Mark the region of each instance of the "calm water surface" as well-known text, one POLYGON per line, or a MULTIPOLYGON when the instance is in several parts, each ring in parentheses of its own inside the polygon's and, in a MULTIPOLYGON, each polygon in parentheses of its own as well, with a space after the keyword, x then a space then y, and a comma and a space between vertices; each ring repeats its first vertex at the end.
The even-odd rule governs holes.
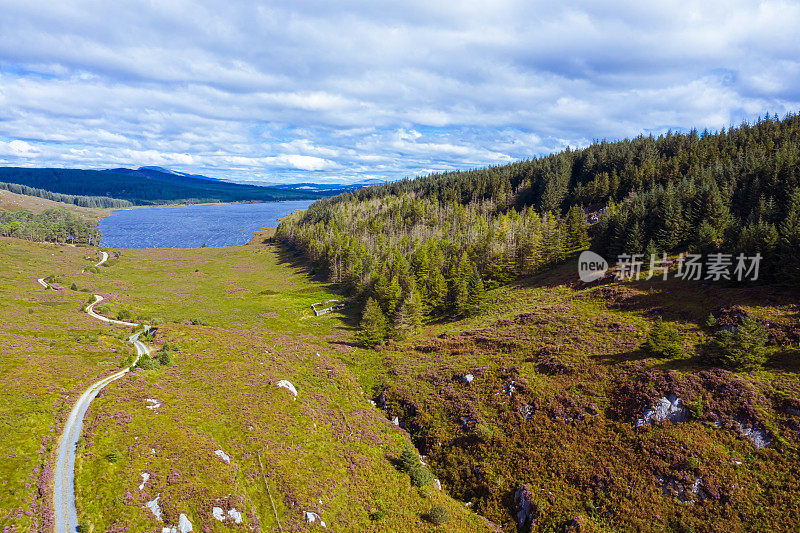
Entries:
POLYGON ((228 246, 243 245, 251 239, 253 231, 265 227, 276 227, 278 219, 296 210, 307 208, 313 201, 302 200, 262 203, 140 208, 125 210, 114 210, 112 216, 101 218, 100 226, 103 236, 102 245, 113 248, 187 248, 205 246, 228 246))

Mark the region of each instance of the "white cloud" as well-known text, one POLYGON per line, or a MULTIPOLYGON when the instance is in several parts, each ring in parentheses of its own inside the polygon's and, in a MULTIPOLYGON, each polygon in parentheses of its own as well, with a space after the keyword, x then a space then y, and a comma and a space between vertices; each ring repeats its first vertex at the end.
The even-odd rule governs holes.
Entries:
POLYGON ((391 179, 433 170, 468 168, 535 156, 598 138, 610 139, 675 128, 720 128, 768 113, 783 113, 800 109, 800 4, 775 0, 641 3, 627 0, 611 6, 589 1, 565 4, 540 1, 506 0, 501 2, 349 1, 322 4, 305 0, 278 0, 265 4, 238 1, 97 3, 77 0, 62 2, 0 0, 0 153, 6 164, 99 167, 152 164, 220 177, 274 181, 352 179, 373 175, 391 179))

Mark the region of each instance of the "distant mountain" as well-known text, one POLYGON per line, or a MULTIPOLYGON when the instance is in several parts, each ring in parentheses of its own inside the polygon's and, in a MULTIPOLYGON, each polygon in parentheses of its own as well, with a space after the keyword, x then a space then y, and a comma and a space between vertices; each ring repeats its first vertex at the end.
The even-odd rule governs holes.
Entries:
POLYGON ((133 175, 143 177, 154 177, 158 179, 166 175, 186 177, 220 182, 225 181, 219 179, 197 174, 190 174, 172 170, 157 166, 143 166, 136 169, 131 169, 122 167, 104 170, 104 172, 133 175))
POLYGON ((149 205, 173 203, 234 202, 247 202, 316 199, 338 193, 334 190, 314 189, 293 189, 286 186, 275 186, 269 187, 240 184, 180 173, 154 167, 142 167, 138 169, 121 168, 105 170, 91 170, 75 169, 0 167, 0 182, 18 184, 55 193, 84 196, 99 196, 127 200, 136 205, 149 205))

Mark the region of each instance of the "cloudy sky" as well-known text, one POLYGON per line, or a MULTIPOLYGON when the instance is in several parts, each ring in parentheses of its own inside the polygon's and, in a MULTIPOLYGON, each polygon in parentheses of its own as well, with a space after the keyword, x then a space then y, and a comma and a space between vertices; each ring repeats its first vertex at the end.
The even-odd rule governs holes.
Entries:
POLYGON ((198 3, 177 0, 147 2, 0 0, 0 165, 96 168, 153 165, 229 179, 272 182, 392 179, 449 169, 471 168, 527 158, 604 138, 609 139, 697 127, 715 129, 773 113, 800 111, 800 2, 740 1, 587 2, 382 0, 236 2, 231 0, 198 3))

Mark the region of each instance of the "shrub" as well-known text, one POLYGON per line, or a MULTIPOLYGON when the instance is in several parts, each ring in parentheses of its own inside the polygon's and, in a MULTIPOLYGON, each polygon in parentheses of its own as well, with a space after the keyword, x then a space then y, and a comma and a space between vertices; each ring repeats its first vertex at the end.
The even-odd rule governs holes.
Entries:
POLYGON ((120 454, 117 450, 113 450, 106 454, 106 458, 109 463, 115 463, 119 460, 120 454))
POLYGON ((137 363, 136 367, 145 370, 151 370, 159 367, 160 365, 159 361, 146 356, 142 356, 137 363))
POLYGON ((127 320, 131 318, 131 314, 130 311, 126 310, 122 309, 124 310, 120 310, 117 314, 117 320, 124 321, 122 320, 127 320))
POLYGON ((398 459, 397 467, 399 471, 409 473, 416 467, 420 465, 418 454, 411 446, 407 446, 401 453, 398 459))
POLYGON ((433 478, 432 474, 423 466, 421 464, 417 464, 409 473, 411 480, 412 485, 415 487, 422 487, 432 482, 433 478))
POLYGON ((387 515, 386 511, 380 508, 377 508, 372 511, 369 516, 372 521, 380 521, 386 517, 387 515))
POLYGON ((721 331, 713 342, 720 351, 720 359, 723 364, 728 367, 741 370, 757 370, 766 362, 767 358, 766 352, 767 332, 760 322, 755 318, 748 316, 743 321, 741 325, 730 331, 721 331))
POLYGON ((79 290, 78 289, 77 284, 73 282, 70 287, 70 290, 75 291, 79 290))
POLYGON ((694 457, 690 457, 686 459, 685 464, 687 469, 692 471, 696 471, 698 470, 700 466, 700 462, 698 458, 694 457))
POLYGON ((444 506, 439 505, 435 505, 428 511, 427 516, 428 521, 435 525, 442 525, 448 523, 450 519, 449 514, 447 510, 444 506))
POLYGON ((170 352, 166 350, 161 350, 158 356, 158 360, 161 365, 167 366, 172 364, 172 357, 170 352))
POLYGON ((193 325, 208 326, 208 323, 199 318, 194 318, 190 320, 190 324, 193 325))
POLYGON ((657 356, 673 358, 683 354, 683 348, 681 344, 681 336, 675 327, 664 323, 660 316, 648 333, 644 346, 648 351, 657 356))

